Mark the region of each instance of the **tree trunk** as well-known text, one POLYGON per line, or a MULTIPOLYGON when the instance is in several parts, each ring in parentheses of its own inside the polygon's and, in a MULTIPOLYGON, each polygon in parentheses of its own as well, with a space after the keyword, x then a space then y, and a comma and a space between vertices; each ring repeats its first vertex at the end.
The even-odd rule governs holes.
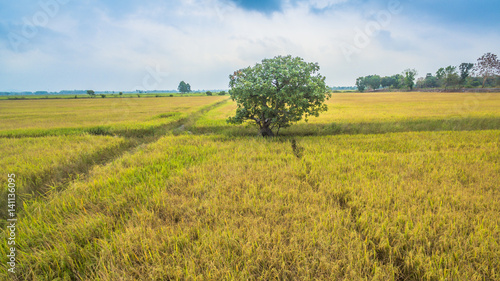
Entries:
POLYGON ((260 130, 260 134, 264 137, 273 137, 274 135, 274 134, 270 128, 268 127, 262 127, 260 130))

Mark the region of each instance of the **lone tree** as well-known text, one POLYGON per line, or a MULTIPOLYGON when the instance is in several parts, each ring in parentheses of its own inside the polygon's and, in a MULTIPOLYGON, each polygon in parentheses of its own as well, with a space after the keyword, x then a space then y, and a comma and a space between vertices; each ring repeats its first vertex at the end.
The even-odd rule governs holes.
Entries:
POLYGON ((92 90, 88 90, 86 91, 89 96, 93 98, 94 96, 95 98, 95 92, 92 90))
POLYGON ((302 58, 289 56, 278 56, 271 59, 265 59, 253 66, 238 70, 229 76, 230 80, 230 96, 232 100, 237 102, 236 116, 230 117, 227 121, 234 124, 240 124, 248 120, 254 121, 259 127, 261 136, 274 136, 273 129, 277 128, 276 136, 280 133, 278 129, 290 126, 293 122, 298 122, 304 117, 307 122, 309 116, 318 116, 320 112, 327 111, 327 106, 323 103, 331 96, 326 85, 324 77, 318 73, 319 67, 318 63, 307 63, 302 58))
POLYGON ((184 83, 186 82, 182 81, 179 83, 178 90, 179 92, 183 93, 187 93, 191 92, 191 87, 189 83, 184 83))

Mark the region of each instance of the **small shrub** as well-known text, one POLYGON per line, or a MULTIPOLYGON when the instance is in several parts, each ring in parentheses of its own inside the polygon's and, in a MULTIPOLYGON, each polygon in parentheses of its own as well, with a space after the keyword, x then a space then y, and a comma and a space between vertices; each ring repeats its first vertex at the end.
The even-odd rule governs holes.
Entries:
POLYGON ((211 91, 207 91, 206 94, 208 96, 212 96, 212 92, 211 91))
POLYGON ((86 131, 90 134, 95 135, 110 135, 110 134, 107 129, 105 129, 101 127, 96 127, 92 128, 90 128, 86 131))

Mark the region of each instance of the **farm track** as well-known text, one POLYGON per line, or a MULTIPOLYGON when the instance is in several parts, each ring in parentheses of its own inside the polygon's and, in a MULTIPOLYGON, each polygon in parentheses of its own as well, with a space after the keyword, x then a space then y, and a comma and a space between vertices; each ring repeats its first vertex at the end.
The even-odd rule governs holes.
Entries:
MULTIPOLYGON (((21 197, 25 200, 47 195, 54 191, 60 191, 66 189, 71 182, 76 178, 81 180, 86 178, 94 167, 107 165, 127 153, 133 154, 141 147, 157 141, 169 133, 176 135, 185 133, 202 115, 209 111, 222 105, 227 100, 224 100, 202 108, 186 117, 170 123, 156 127, 153 130, 149 129, 141 131, 140 130, 115 132, 113 136, 126 138, 126 142, 118 147, 105 148, 90 155, 82 159, 75 159, 71 166, 64 165, 54 168, 50 171, 45 171, 39 174, 35 174, 28 182, 33 183, 26 187, 27 193, 21 197), (87 164, 89 158, 91 165, 87 164)), ((98 132, 96 135, 109 135, 98 132)))

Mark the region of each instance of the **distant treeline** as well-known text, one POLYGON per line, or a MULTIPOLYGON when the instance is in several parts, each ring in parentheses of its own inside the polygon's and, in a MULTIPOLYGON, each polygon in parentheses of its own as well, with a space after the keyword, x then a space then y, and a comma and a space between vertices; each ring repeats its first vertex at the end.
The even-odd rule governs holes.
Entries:
MULTIPOLYGON (((55 95, 87 95, 87 90, 63 90, 58 92, 40 91, 30 92, 32 91, 12 92, 0 92, 0 96, 23 96, 40 95, 44 96, 55 95)), ((104 94, 120 94, 118 93, 127 94, 135 94, 139 93, 142 94, 169 93, 179 93, 175 90, 153 90, 149 91, 143 90, 137 90, 135 91, 122 91, 124 92, 116 91, 95 91, 95 94, 99 95, 104 94)), ((193 91, 193 93, 205 93, 205 90, 200 90, 198 91, 193 91)), ((219 92, 223 90, 212 90, 212 92, 219 92)))
POLYGON ((38 91, 32 92, 28 91, 18 92, 0 92, 0 95, 26 95, 67 95, 65 94, 71 95, 75 95, 86 94, 86 91, 84 90, 74 90, 70 91, 66 90, 65 90, 58 92, 38 91))
POLYGON ((345 91, 354 90, 358 89, 354 86, 335 86, 330 88, 332 89, 330 90, 337 91, 345 91))
POLYGON ((356 82, 356 86, 359 91, 385 89, 402 89, 406 90, 419 89, 436 89, 441 88, 446 90, 450 89, 473 88, 489 88, 500 87, 500 61, 495 54, 488 53, 477 59, 477 63, 462 63, 457 66, 449 66, 438 69, 435 74, 431 73, 427 73, 425 77, 421 77, 416 80, 417 71, 413 69, 407 69, 401 74, 397 74, 390 76, 371 75, 357 78, 356 82))

